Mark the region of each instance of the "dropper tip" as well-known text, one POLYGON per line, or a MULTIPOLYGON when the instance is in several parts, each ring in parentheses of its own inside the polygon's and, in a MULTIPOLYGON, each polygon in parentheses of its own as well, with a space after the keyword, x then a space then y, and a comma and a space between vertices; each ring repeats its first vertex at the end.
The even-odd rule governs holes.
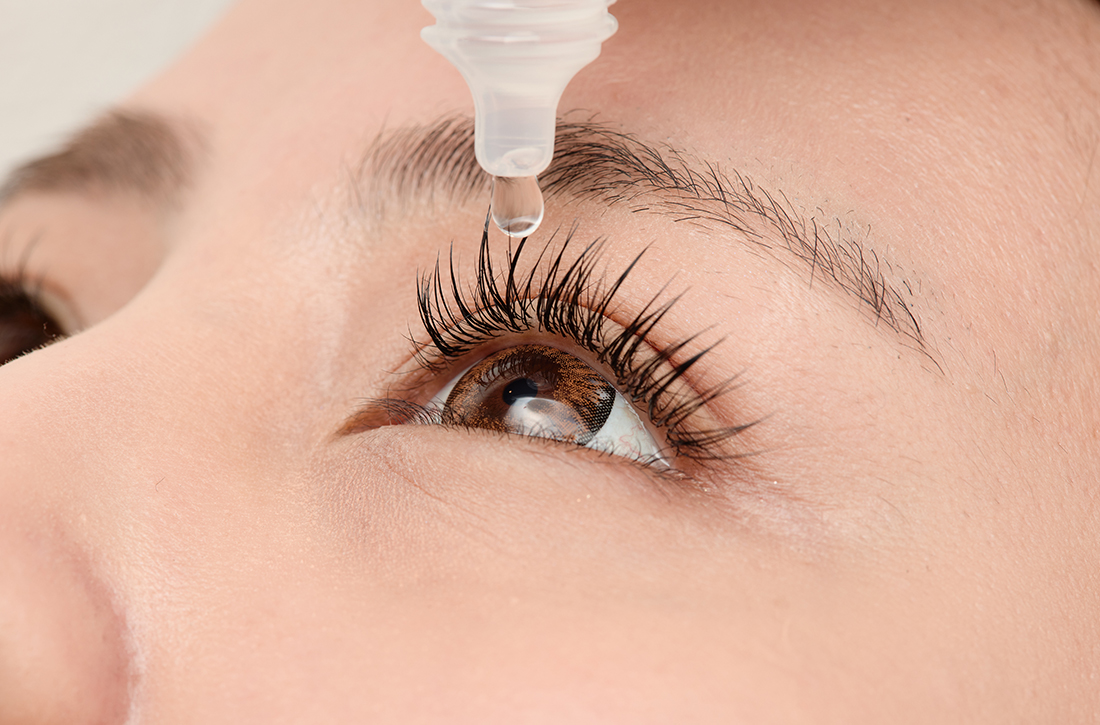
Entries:
POLYGON ((527 237, 534 233, 541 223, 544 213, 544 203, 536 175, 524 177, 494 177, 491 204, 491 213, 494 224, 506 235, 516 238, 527 237))

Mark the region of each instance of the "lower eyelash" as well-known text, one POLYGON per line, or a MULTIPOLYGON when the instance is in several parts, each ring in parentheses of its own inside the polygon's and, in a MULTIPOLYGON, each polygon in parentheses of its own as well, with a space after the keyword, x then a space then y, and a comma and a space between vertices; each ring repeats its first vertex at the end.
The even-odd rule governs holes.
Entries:
MULTIPOLYGON (((465 287, 461 282, 452 247, 445 271, 438 260, 432 272, 418 277, 418 311, 428 339, 416 344, 416 359, 425 373, 438 374, 486 343, 505 335, 538 332, 561 336, 587 350, 613 373, 624 395, 643 410, 653 424, 663 430, 674 455, 701 461, 731 457, 724 443, 753 424, 705 429, 692 425, 696 412, 729 389, 731 380, 700 392, 685 384, 683 378, 715 345, 705 346, 678 362, 699 337, 695 334, 656 351, 646 340, 679 298, 662 301, 664 287, 621 328, 610 321, 615 297, 645 252, 635 257, 623 272, 611 281, 597 271, 604 241, 600 238, 587 245, 571 263, 565 259, 576 229, 570 231, 557 253, 551 253, 552 237, 526 273, 519 270, 527 252, 527 239, 507 248, 505 270, 495 266, 486 228, 482 235, 474 284, 465 287)), ((413 404, 389 401, 388 415, 395 419, 411 421, 426 419, 413 404)))

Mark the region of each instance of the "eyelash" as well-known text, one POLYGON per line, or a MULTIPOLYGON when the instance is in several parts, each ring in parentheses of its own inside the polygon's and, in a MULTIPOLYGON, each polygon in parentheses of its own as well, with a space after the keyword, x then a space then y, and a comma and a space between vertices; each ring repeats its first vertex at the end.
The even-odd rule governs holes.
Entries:
MULTIPOLYGON (((700 461, 731 458, 724 443, 753 424, 708 428, 693 425, 694 414, 729 389, 731 380, 699 392, 686 385, 683 378, 715 345, 706 346, 677 363, 675 359, 691 347, 699 336, 693 335, 656 351, 646 341, 679 298, 661 302, 664 287, 620 329, 609 330, 615 297, 645 252, 634 258, 623 273, 609 283, 597 270, 604 242, 599 239, 586 246, 572 263, 565 260, 576 229, 572 230, 556 253, 551 253, 552 237, 526 273, 518 272, 528 246, 525 238, 513 249, 509 243, 505 272, 499 272, 493 261, 486 228, 482 235, 474 285, 463 287, 451 248, 445 270, 438 259, 433 270, 417 278, 419 316, 428 339, 419 343, 414 337, 415 357, 423 379, 437 377, 486 344, 507 335, 534 331, 564 337, 587 351, 610 370, 624 395, 640 408, 657 428, 662 429, 674 456, 700 461)), ((407 401, 390 399, 373 402, 386 410, 392 422, 408 423, 436 421, 430 410, 407 401)))
POLYGON ((41 280, 30 276, 21 264, 10 271, 0 272, 0 328, 6 328, 10 325, 12 329, 0 329, 0 365, 21 355, 65 337, 66 332, 41 303, 41 280), (25 326, 28 319, 34 321, 34 326, 29 333, 21 345, 18 337, 20 330, 16 329, 15 322, 20 322, 25 326), (18 320, 19 314, 27 319, 18 320))

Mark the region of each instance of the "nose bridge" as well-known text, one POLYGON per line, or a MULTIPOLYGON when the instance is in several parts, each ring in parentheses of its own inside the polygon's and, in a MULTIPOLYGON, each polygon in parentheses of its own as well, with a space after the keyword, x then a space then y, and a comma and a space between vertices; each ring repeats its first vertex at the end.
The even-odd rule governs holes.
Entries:
POLYGON ((247 485, 246 452, 231 434, 234 408, 256 383, 216 356, 217 341, 186 324, 139 311, 121 314, 80 334, 0 366, 0 592, 0 722, 125 722, 140 679, 135 652, 148 649, 142 624, 156 592, 174 584, 164 571, 178 555, 202 562, 204 530, 214 530, 234 491, 247 485))
POLYGON ((91 428, 88 412, 77 400, 81 387, 79 366, 68 370, 69 356, 61 346, 43 349, 0 368, 0 503, 0 722, 124 722, 137 678, 124 600, 110 573, 116 568, 101 543, 108 539, 98 524, 110 493, 96 482, 93 437, 80 433, 91 428))
MULTIPOLYGON (((0 499, 33 500, 35 506, 86 518, 90 526, 118 532, 134 527, 156 502, 157 483, 167 477, 211 490, 250 477, 249 467, 268 468, 284 465, 277 440, 266 442, 258 431, 263 428, 266 401, 256 399, 269 381, 252 372, 232 343, 233 331, 205 329, 179 313, 168 317, 156 302, 145 309, 125 312, 76 336, 34 352, 0 368, 0 499)), ((280 374, 278 361, 268 360, 270 372, 280 374)))
POLYGON ((383 295, 370 284, 322 285, 343 262, 316 248, 257 244, 251 258, 229 243, 239 239, 225 233, 177 250, 130 302, 85 331, 0 367, 0 558, 11 566, 0 566, 0 722, 19 721, 4 710, 8 684, 32 693, 40 682, 65 682, 79 704, 89 692, 106 693, 102 713, 76 710, 56 716, 58 722, 122 722, 132 697, 144 703, 156 699, 158 667, 168 672, 187 659, 178 647, 199 627, 224 628, 218 619, 231 609, 245 618, 284 584, 266 573, 273 564, 301 554, 294 546, 323 546, 293 535, 310 534, 311 486, 301 475, 314 449, 330 438, 346 410, 371 386, 345 380, 350 373, 370 383, 395 363, 375 364, 374 333, 397 324, 369 315, 370 324, 352 325, 350 311, 383 295))
POLYGON ((238 391, 256 384, 230 370, 219 376, 218 368, 232 363, 214 357, 215 341, 204 342, 193 328, 139 312, 122 314, 80 334, 0 367, 0 722, 42 721, 47 722, 124 722, 137 678, 131 622, 157 588, 165 586, 161 556, 170 558, 178 551, 201 559, 200 541, 211 511, 228 508, 217 501, 217 493, 248 477, 224 475, 222 470, 241 471, 241 448, 228 432, 238 391), (164 495, 171 484, 177 496, 164 495), (197 510, 208 519, 189 515, 197 510))
POLYGON ((141 453, 155 429, 158 415, 163 415, 163 399, 145 395, 156 374, 151 360, 139 349, 128 349, 111 339, 118 337, 95 329, 34 352, 0 368, 0 420, 5 421, 0 431, 0 461, 0 490, 25 487, 18 479, 41 481, 32 488, 38 496, 58 504, 60 498, 79 503, 110 468, 119 479, 131 476, 141 461, 141 453))

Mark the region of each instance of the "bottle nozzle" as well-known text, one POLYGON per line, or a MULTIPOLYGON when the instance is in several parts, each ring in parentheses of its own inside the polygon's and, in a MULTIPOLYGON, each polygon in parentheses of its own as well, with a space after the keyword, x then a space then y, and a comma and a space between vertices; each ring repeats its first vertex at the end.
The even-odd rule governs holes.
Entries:
POLYGON ((479 164, 494 177, 535 177, 547 167, 552 159, 558 100, 572 77, 600 54, 600 44, 617 30, 617 23, 606 9, 615 0, 422 0, 438 23, 421 30, 425 41, 452 62, 466 80, 475 100, 475 151, 479 164))

